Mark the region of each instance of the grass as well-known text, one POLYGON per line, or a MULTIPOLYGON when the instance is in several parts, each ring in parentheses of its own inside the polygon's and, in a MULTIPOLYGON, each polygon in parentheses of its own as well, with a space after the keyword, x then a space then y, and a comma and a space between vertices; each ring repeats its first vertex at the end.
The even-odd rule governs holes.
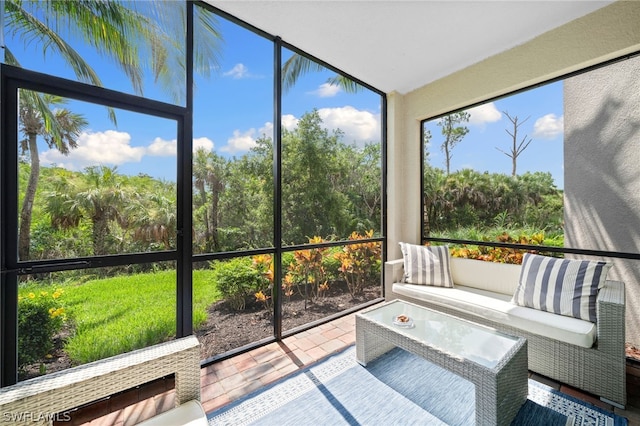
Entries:
MULTIPOLYGON (((21 287, 20 294, 25 294, 29 292, 52 291, 57 288, 63 289, 63 295, 60 300, 64 307, 68 318, 74 329, 65 346, 65 350, 74 364, 82 364, 165 341, 176 335, 176 275, 174 270, 161 272, 126 275, 111 278, 90 280, 80 284, 76 282, 56 283, 40 286, 28 285, 21 287)), ((214 283, 209 277, 211 270, 198 270, 193 272, 194 291, 193 318, 195 328, 202 324, 207 318, 206 308, 221 298, 214 283)))

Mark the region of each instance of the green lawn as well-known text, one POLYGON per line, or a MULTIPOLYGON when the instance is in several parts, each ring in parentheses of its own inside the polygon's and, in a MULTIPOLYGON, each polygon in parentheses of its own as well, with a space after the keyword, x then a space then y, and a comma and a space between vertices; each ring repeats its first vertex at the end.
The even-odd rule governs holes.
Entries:
MULTIPOLYGON (((65 349, 75 364, 86 363, 161 342, 175 336, 176 324, 176 275, 174 270, 152 273, 148 273, 90 280, 80 284, 72 282, 42 286, 27 285, 20 288, 20 294, 25 295, 30 292, 53 291, 57 288, 63 288, 63 294, 60 300, 64 307, 69 321, 74 330, 67 342, 65 349)), ((206 308, 220 298, 214 282, 209 278, 211 270, 198 270, 193 272, 194 290, 194 329, 206 320, 206 308)))

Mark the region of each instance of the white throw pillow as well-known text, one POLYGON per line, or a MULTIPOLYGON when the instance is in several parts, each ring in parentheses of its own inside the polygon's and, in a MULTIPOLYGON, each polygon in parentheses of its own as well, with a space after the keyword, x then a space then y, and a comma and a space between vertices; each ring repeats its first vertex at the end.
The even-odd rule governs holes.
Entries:
POLYGON ((400 242, 401 250, 403 254, 404 266, 404 270, 403 281, 407 283, 444 287, 453 287, 453 282, 450 269, 450 255, 448 246, 428 246, 416 245, 400 242))
POLYGON ((512 300, 514 304, 590 321, 595 323, 597 318, 596 313, 596 302, 598 291, 604 284, 608 271, 612 265, 606 262, 596 261, 562 259, 526 253, 523 258, 521 274, 518 286, 512 300))

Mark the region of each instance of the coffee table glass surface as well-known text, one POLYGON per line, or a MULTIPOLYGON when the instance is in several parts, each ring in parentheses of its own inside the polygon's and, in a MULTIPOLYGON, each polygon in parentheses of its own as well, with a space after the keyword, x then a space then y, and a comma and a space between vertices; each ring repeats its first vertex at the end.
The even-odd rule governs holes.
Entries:
POLYGON ((387 326, 396 328, 398 333, 407 335, 417 340, 428 341, 430 346, 457 357, 474 361, 488 368, 494 368, 498 363, 519 341, 518 337, 505 334, 493 329, 483 326, 443 313, 431 310, 412 304, 397 300, 361 313, 363 316, 387 326), (400 315, 404 322, 397 320, 400 315))

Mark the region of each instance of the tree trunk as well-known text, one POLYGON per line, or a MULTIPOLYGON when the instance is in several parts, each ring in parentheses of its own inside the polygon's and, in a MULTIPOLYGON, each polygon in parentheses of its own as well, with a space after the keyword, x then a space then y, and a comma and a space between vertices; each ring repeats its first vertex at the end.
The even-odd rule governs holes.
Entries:
POLYGON ((94 255, 106 255, 106 238, 109 232, 108 229, 108 220, 101 216, 92 218, 93 226, 92 234, 93 240, 93 247, 94 255))
POLYGON ((31 164, 31 169, 24 197, 20 214, 19 241, 19 259, 23 261, 30 259, 30 235, 33 205, 36 193, 39 177, 40 170, 39 155, 36 140, 36 134, 28 134, 28 140, 31 164))

